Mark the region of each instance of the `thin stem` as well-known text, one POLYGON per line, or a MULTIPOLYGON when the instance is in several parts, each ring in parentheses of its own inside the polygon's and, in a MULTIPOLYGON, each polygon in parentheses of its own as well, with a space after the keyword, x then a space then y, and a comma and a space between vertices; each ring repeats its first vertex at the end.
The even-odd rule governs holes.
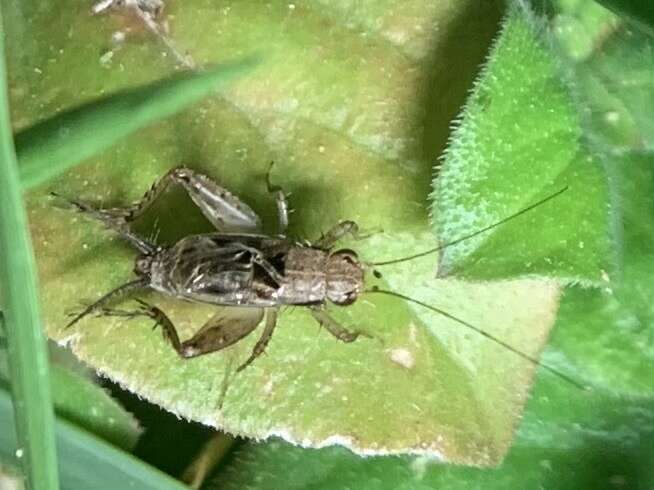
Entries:
MULTIPOLYGON (((49 369, 47 352, 41 326, 33 252, 27 226, 26 214, 23 206, 9 114, 4 41, 5 30, 0 28, 0 301, 2 305, 9 363, 9 369, 19 448, 17 454, 20 458, 28 487, 33 490, 58 490, 58 477, 54 430, 54 419, 49 380, 49 369)), ((0 27, 2 24, 2 14, 0 5, 0 27)))

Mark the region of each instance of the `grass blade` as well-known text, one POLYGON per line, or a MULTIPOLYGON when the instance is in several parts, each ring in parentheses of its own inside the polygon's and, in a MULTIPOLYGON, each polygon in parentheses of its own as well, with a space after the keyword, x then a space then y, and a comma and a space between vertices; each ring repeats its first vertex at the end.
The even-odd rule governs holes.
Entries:
MULTIPOLYGON (((54 433, 54 420, 49 383, 47 350, 41 327, 34 259, 23 206, 16 157, 14 151, 9 114, 4 53, 4 35, 0 33, 0 289, 1 304, 4 310, 4 325, 6 337, 18 440, 23 453, 22 465, 30 488, 34 490, 58 489, 58 482, 54 433)), ((0 7, 0 25, 2 25, 2 13, 0 7)))
POLYGON ((18 133, 15 140, 17 157, 20 163, 20 176, 23 187, 28 188, 39 184, 105 149, 124 136, 157 120, 172 115, 252 68, 256 63, 255 59, 249 58, 244 60, 218 66, 202 72, 185 72, 138 88, 122 91, 90 102, 61 113, 18 133))
MULTIPOLYGON (((102 490, 112 490, 122 488, 130 488, 142 490, 189 490, 186 486, 125 452, 109 444, 69 422, 57 417, 55 424, 57 447, 61 456, 59 460, 59 469, 62 489, 69 490, 89 489, 102 490)), ((13 420, 9 395, 5 390, 0 389, 0 459, 11 462, 15 458, 16 441, 13 435, 13 420)))

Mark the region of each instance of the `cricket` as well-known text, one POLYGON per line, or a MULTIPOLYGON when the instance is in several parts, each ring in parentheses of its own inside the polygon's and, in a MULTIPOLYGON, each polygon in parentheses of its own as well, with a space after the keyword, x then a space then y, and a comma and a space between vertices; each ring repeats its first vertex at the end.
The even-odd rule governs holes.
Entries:
POLYGON ((217 352, 235 344, 250 334, 263 322, 263 330, 250 355, 236 370, 242 371, 264 352, 275 330, 280 308, 287 306, 306 307, 317 322, 340 342, 353 342, 363 333, 345 328, 329 315, 326 308, 328 303, 346 307, 356 301, 363 294, 386 294, 408 301, 445 317, 503 347, 528 362, 541 367, 574 386, 584 389, 578 382, 476 326, 445 311, 403 294, 374 287, 366 289, 365 272, 370 271, 379 278, 378 267, 408 261, 441 251, 448 247, 484 233, 542 205, 566 191, 566 187, 495 223, 452 241, 410 256, 370 263, 362 261, 353 250, 336 248, 337 242, 346 237, 365 239, 354 221, 342 221, 313 242, 291 240, 286 234, 289 212, 287 194, 271 182, 272 163, 266 175, 267 189, 277 203, 278 235, 263 235, 261 219, 247 204, 208 177, 185 167, 174 167, 153 184, 140 200, 125 208, 96 209, 84 201, 53 195, 66 201, 84 215, 99 221, 139 251, 134 264, 135 278, 110 291, 75 315, 65 328, 71 327, 85 317, 92 314, 133 318, 144 316, 151 318, 180 357, 186 359, 217 352), (169 246, 160 245, 133 232, 130 226, 172 185, 180 186, 217 231, 187 236, 169 246), (138 307, 134 311, 109 307, 111 303, 133 293, 148 289, 175 298, 223 307, 189 339, 181 340, 173 323, 161 309, 137 298, 138 307), (237 314, 227 315, 230 306, 237 314))

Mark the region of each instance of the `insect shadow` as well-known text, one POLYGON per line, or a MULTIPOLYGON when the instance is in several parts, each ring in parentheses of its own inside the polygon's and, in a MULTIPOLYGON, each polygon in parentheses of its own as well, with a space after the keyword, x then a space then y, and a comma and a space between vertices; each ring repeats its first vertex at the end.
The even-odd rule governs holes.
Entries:
POLYGON ((155 327, 161 327, 164 337, 181 357, 187 359, 222 350, 246 338, 263 320, 264 328, 250 355, 236 370, 240 372, 265 351, 277 324, 279 309, 284 306, 305 306, 317 322, 338 340, 349 343, 354 341, 363 333, 345 328, 326 311, 327 303, 343 306, 352 305, 363 293, 389 295, 417 305, 450 319, 508 350, 530 363, 542 367, 569 383, 584 389, 578 382, 476 326, 443 310, 400 293, 373 287, 366 289, 364 278, 366 269, 372 269, 375 276, 380 277, 377 268, 423 257, 482 234, 546 203, 566 191, 566 187, 495 223, 445 244, 406 257, 371 263, 362 262, 353 250, 336 248, 337 242, 345 237, 364 238, 354 221, 342 221, 313 242, 294 241, 287 236, 289 208, 285 193, 269 179, 272 164, 266 176, 267 189, 276 201, 278 234, 261 234, 261 219, 247 204, 206 176, 184 167, 173 168, 155 183, 139 201, 126 208, 96 209, 83 201, 68 199, 69 203, 82 213, 101 222, 138 250, 134 268, 136 278, 112 290, 74 316, 65 328, 71 327, 90 313, 128 318, 149 317, 155 321, 155 327), (132 225, 168 187, 181 186, 216 231, 182 237, 170 246, 159 245, 135 232, 132 225), (173 323, 161 309, 137 298, 138 309, 126 310, 107 307, 111 302, 123 296, 145 289, 193 302, 224 306, 190 338, 182 342, 173 323))

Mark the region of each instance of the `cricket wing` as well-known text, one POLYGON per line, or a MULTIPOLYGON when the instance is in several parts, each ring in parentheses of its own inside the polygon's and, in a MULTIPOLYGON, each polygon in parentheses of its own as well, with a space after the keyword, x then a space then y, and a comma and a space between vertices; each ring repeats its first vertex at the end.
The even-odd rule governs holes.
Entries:
POLYGON ((166 265, 163 269, 161 275, 166 276, 168 283, 182 289, 188 294, 200 294, 204 293, 217 295, 249 289, 252 280, 253 266, 250 254, 236 243, 219 243, 206 236, 199 235, 187 237, 181 240, 168 252, 169 256, 164 261, 166 265))

